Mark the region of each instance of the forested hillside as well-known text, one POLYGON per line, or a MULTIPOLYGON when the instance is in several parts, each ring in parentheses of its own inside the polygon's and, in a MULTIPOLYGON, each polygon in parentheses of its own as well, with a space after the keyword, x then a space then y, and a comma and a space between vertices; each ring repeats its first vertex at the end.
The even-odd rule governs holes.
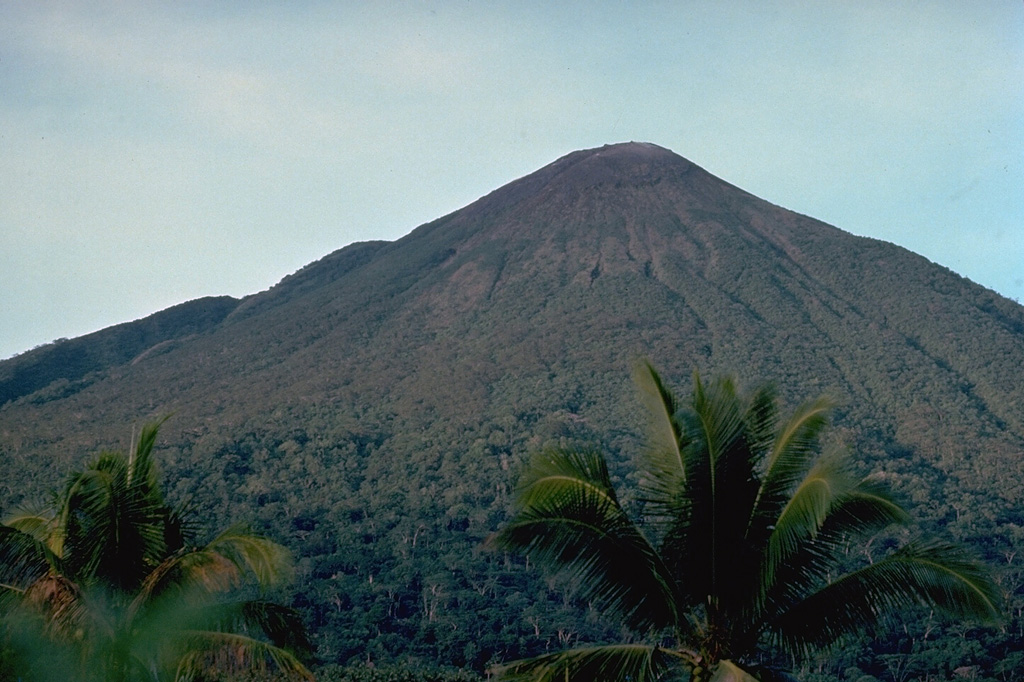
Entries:
MULTIPOLYGON (((66 341, 0 363, 0 462, 0 512, 45 496, 47 489, 104 447, 124 449, 133 425, 170 413, 156 451, 172 501, 189 503, 215 528, 246 519, 300 557, 293 602, 305 616, 325 665, 371 661, 481 669, 494 662, 620 634, 521 557, 485 551, 481 542, 508 518, 512 492, 529 454, 551 445, 589 444, 608 451, 619 487, 634 490, 630 462, 641 451, 644 419, 629 370, 636 358, 648 357, 682 394, 692 374, 735 373, 745 387, 772 381, 787 406, 823 393, 838 401, 830 438, 851 449, 863 471, 880 470, 927 531, 967 543, 994 568, 1008 599, 1005 629, 948 629, 922 615, 906 628, 832 655, 804 678, 835 679, 852 668, 879 679, 953 679, 955 669, 972 670, 982 679, 1012 680, 1024 643, 1024 308, 897 246, 853 235, 748 195, 660 146, 632 143, 576 152, 396 241, 352 244, 308 266, 270 290, 241 300, 219 299, 189 307, 185 323, 131 327, 149 333, 107 333, 66 341), (89 358, 76 370, 65 369, 70 357, 89 358)), ((871 554, 872 544, 850 552, 871 554)))

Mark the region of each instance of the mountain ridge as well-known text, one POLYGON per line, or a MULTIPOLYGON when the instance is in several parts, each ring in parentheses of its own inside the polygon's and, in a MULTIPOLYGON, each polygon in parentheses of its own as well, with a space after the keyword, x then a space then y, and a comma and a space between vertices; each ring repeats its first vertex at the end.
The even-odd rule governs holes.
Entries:
POLYGON ((0 362, 0 405, 40 390, 56 381, 76 382, 92 372, 103 371, 112 366, 138 361, 148 353, 159 352, 160 347, 167 349, 171 344, 211 330, 231 314, 241 301, 230 296, 208 296, 178 304, 136 320, 119 324, 73 339, 62 339, 18 355, 0 362))
MULTIPOLYGON (((461 327, 463 335, 479 335, 471 326, 495 305, 514 305, 533 296, 547 307, 551 300, 610 285, 627 286, 676 303, 683 323, 699 334, 716 326, 707 322, 723 306, 735 307, 745 333, 754 334, 796 322, 818 337, 818 345, 835 343, 834 334, 864 334, 855 324, 907 341, 915 315, 890 298, 875 296, 866 282, 892 280, 894 270, 916 272, 927 261, 898 247, 860 237, 783 209, 737 189, 662 147, 641 143, 625 143, 572 153, 394 241, 361 242, 344 247, 303 268, 266 291, 243 298, 204 333, 215 337, 237 327, 240 332, 270 338, 292 354, 319 343, 350 344, 396 325, 417 332, 414 345, 446 338, 448 326, 461 327), (743 265, 770 256, 772 266, 755 269, 743 265), (278 308, 292 310, 289 316, 274 316, 278 308), (772 300, 757 295, 765 291, 776 292, 772 300)), ((928 268, 929 281, 897 285, 902 297, 908 293, 938 315, 948 307, 948 300, 972 293, 1012 342, 1024 326, 1020 307, 973 288, 948 270, 928 268)), ((915 350, 956 374, 959 353, 932 341, 915 350)), ((992 383, 1014 392, 1006 379, 1012 372, 989 372, 982 392, 992 383)), ((715 345, 728 347, 725 330, 707 333, 712 348, 698 355, 711 356, 715 345)), ((1000 420, 1020 426, 1024 419, 1003 409, 1000 420)), ((146 348, 134 348, 119 361, 136 359, 146 348)), ((635 338, 630 351, 637 356, 647 351, 635 338)), ((242 362, 240 356, 221 354, 229 364, 242 362)), ((732 353, 732 365, 739 365, 743 354, 732 353)), ((173 363, 175 353, 155 354, 173 363)), ((289 365, 287 356, 272 364, 289 365)))

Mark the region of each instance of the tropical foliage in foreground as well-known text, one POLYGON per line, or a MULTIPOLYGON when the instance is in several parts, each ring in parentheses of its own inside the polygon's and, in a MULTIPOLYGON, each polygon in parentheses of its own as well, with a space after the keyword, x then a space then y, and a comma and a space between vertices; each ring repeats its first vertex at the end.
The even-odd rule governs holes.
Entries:
POLYGON ((222 675, 273 670, 287 679, 312 679, 309 672, 295 655, 309 648, 301 624, 293 611, 261 598, 262 591, 280 583, 287 575, 291 561, 283 547, 240 526, 228 528, 203 546, 194 545, 195 528, 163 498, 152 453, 160 422, 146 425, 129 454, 103 452, 83 472, 72 475, 50 509, 19 512, 0 524, 0 605, 8 647, 7 671, 24 680, 179 680, 214 679, 222 675))
POLYGON ((821 452, 821 437, 830 405, 823 398, 802 404, 785 422, 780 420, 773 391, 766 388, 742 396, 730 378, 705 384, 696 376, 691 400, 682 404, 650 365, 638 369, 638 380, 651 408, 651 442, 640 467, 639 521, 632 520, 614 491, 605 458, 596 452, 555 450, 535 458, 521 485, 517 515, 490 540, 494 546, 527 553, 531 559, 566 576, 579 594, 638 634, 625 644, 572 649, 513 663, 501 669, 505 678, 525 680, 656 680, 685 671, 692 680, 762 680, 788 679, 775 665, 781 653, 796 661, 863 629, 892 620, 906 607, 922 604, 956 618, 990 621, 997 619, 997 589, 983 568, 952 544, 926 540, 907 541, 884 556, 843 574, 837 570, 855 539, 910 520, 877 479, 853 476, 847 457, 838 452, 821 452))

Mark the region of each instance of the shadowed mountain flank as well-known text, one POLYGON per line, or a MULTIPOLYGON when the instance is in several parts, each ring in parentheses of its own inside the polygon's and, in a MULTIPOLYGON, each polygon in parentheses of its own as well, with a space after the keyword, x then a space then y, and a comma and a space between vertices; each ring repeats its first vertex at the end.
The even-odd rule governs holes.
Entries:
POLYGON ((59 340, 0 363, 0 405, 49 387, 49 393, 37 396, 37 400, 51 399, 72 393, 93 380, 90 376, 132 361, 142 360, 146 356, 168 351, 181 341, 205 332, 217 325, 237 306, 239 300, 224 296, 203 298, 178 305, 136 321, 117 325, 79 338, 59 340))

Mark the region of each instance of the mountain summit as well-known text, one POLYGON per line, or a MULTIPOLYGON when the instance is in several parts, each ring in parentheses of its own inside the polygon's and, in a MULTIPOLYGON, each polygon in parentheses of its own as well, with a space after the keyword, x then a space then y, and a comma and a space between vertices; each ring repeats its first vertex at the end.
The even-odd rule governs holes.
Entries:
MULTIPOLYGON (((290 539, 308 577, 301 598, 318 626, 327 660, 403 655, 412 646, 418 656, 481 666, 494 632, 522 626, 499 622, 508 596, 493 587, 507 578, 475 574, 499 570, 472 549, 504 518, 518 465, 534 450, 555 443, 595 443, 626 459, 639 447, 639 404, 629 378, 631 362, 646 356, 677 386, 693 373, 736 372, 744 382, 773 381, 788 402, 827 392, 840 403, 836 421, 845 444, 926 509, 927 523, 944 524, 968 507, 990 521, 963 533, 1018 548, 1012 527, 1024 526, 1024 308, 897 246, 856 236, 753 197, 661 146, 632 142, 572 153, 392 242, 353 243, 242 301, 211 299, 0 362, 0 458, 13 474, 0 483, 0 508, 35 498, 92 452, 122 445, 132 426, 154 415, 175 414, 162 430, 172 495, 193 498, 218 527, 235 518, 253 518, 275 537, 290 539), (482 606, 471 632, 461 620, 439 628, 438 594, 482 606), (383 613, 374 610, 382 594, 393 600, 383 613), (994 493, 990 471, 1003 481, 994 493)), ((510 657, 530 653, 538 616, 516 645, 500 644, 510 657)))

